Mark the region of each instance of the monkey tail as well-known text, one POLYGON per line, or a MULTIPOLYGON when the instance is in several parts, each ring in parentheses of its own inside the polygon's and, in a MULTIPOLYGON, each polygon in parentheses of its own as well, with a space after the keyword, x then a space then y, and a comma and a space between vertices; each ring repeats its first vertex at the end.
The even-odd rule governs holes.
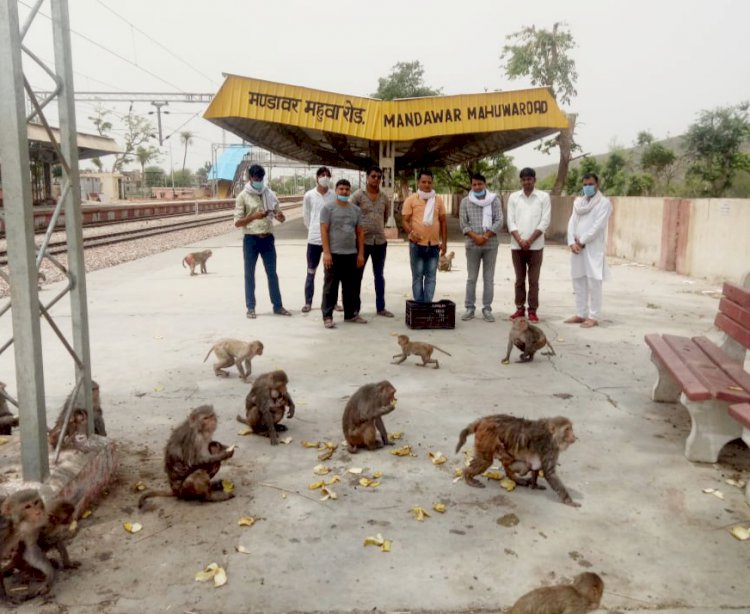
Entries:
POLYGON ((187 257, 184 257, 182 261, 182 264, 183 268, 187 268, 186 263, 186 261, 187 257))
POLYGON ((164 497, 175 497, 174 493, 171 491, 153 491, 148 491, 142 494, 139 499, 138 504, 139 509, 143 508, 145 504, 147 499, 153 497, 157 496, 164 497))
POLYGON ((203 361, 205 363, 208 358, 213 351, 216 346, 214 344, 209 350, 203 361))
POLYGON ((241 423, 247 426, 248 426, 247 419, 238 414, 236 417, 236 420, 241 423))
POLYGON ((478 421, 474 421, 461 431, 458 443, 454 452, 458 453, 465 443, 467 438, 470 434, 474 434, 476 427, 478 421))
POLYGON ((548 339, 547 342, 547 347, 548 347, 550 351, 548 352, 542 352, 543 355, 550 356, 556 356, 556 353, 554 349, 550 343, 548 339))
POLYGON ((433 345, 433 347, 434 349, 439 351, 449 356, 451 356, 451 354, 442 349, 438 347, 433 345))

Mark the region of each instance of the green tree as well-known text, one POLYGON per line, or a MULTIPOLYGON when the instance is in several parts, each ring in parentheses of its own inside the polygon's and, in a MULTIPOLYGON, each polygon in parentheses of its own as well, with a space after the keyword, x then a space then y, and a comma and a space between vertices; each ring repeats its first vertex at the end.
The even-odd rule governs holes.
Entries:
POLYGON ((490 190, 497 192, 515 187, 516 169, 512 162, 513 158, 504 154, 498 154, 452 167, 439 168, 435 170, 436 190, 452 192, 469 192, 471 185, 471 175, 477 173, 484 175, 487 180, 487 185, 490 190))
POLYGON ((124 140, 123 150, 116 158, 112 168, 112 172, 120 172, 124 165, 132 161, 138 148, 147 145, 149 141, 155 138, 154 130, 154 126, 148 119, 133 112, 132 107, 123 118, 124 140))
POLYGON ((173 175, 174 187, 190 187, 194 185, 194 175, 190 169, 181 169, 183 170, 174 171, 173 175))
POLYGON ((566 179, 565 188, 566 193, 570 195, 580 194, 581 190, 581 181, 584 174, 589 173, 595 173, 601 180, 602 171, 596 158, 589 156, 585 156, 579 165, 570 170, 566 179))
POLYGON ((144 169, 144 175, 145 185, 148 187, 162 186, 165 182, 165 172, 160 166, 149 166, 144 169))
POLYGON ((610 153, 605 162, 600 177, 600 185, 602 190, 608 194, 613 195, 625 195, 627 188, 628 177, 627 168, 627 159, 621 150, 615 150, 610 153))
POLYGON ((180 140, 184 147, 183 163, 182 167, 182 171, 185 172, 186 159, 188 147, 193 144, 194 133, 190 131, 184 131, 180 133, 180 140))
POLYGON ((647 146, 654 142, 654 136, 650 132, 646 131, 640 131, 636 138, 636 146, 640 147, 647 146))
POLYGON ((142 176, 145 178, 145 167, 149 162, 158 161, 160 154, 159 149, 154 146, 138 146, 135 152, 135 157, 140 164, 142 176))
POLYGON ((206 161, 203 166, 196 170, 195 175, 196 179, 200 185, 206 185, 208 182, 208 175, 212 167, 212 162, 206 161))
POLYGON ((750 156, 741 151, 741 145, 750 138, 750 121, 748 117, 748 102, 736 105, 701 111, 698 120, 690 126, 685 138, 686 154, 689 164, 687 171, 687 178, 697 183, 699 192, 707 196, 719 197, 725 194, 729 189, 736 174, 742 170, 750 170, 750 156))
POLYGON ((655 184, 654 178, 649 174, 640 173, 627 176, 627 185, 625 193, 628 196, 641 196, 653 193, 655 184))
MULTIPOLYGON (((504 46, 501 58, 504 62, 505 75, 511 79, 528 77, 533 85, 547 87, 558 102, 567 105, 576 94, 575 84, 578 76, 574 61, 569 54, 576 45, 573 37, 564 23, 556 22, 551 30, 538 29, 534 26, 527 27, 507 37, 508 44, 504 46)), ((572 153, 576 147, 573 138, 576 120, 576 114, 568 114, 569 127, 562 130, 556 138, 542 144, 541 149, 547 152, 555 146, 559 147, 559 163, 556 182, 551 194, 560 195, 565 185, 572 153)))
POLYGON ((674 151, 657 142, 647 143, 641 155, 640 162, 642 169, 652 174, 657 183, 663 184, 664 189, 668 190, 671 181, 673 177, 677 157, 674 151))
MULTIPOLYGON (((110 133, 113 127, 112 123, 106 117, 111 114, 111 110, 105 108, 99 103, 94 109, 93 115, 87 117, 94 125, 97 132, 101 136, 109 136, 110 133)), ((96 157, 91 160, 99 172, 102 172, 103 168, 103 164, 100 157, 96 157)))
POLYGON ((389 100, 400 98, 423 97, 440 95, 443 90, 429 87, 424 83, 424 68, 419 60, 409 62, 398 62, 392 67, 391 72, 388 76, 379 78, 377 91, 370 96, 374 98, 389 100))

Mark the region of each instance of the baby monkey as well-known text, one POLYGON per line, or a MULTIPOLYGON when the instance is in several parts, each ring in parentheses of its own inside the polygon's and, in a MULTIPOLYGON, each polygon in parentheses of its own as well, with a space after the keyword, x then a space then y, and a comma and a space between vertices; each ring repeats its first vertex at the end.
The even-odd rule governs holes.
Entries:
POLYGON ((538 327, 529 323, 526 318, 520 317, 513 321, 509 334, 507 353, 501 364, 509 364, 510 354, 514 344, 522 353, 518 362, 528 362, 532 361, 536 352, 548 346, 551 352, 542 352, 543 355, 554 356, 555 352, 542 330, 538 327))
POLYGON ((452 262, 455 256, 455 252, 451 251, 446 255, 441 255, 439 261, 439 270, 447 272, 451 271, 452 267, 452 262))
POLYGON ((190 253, 183 258, 182 263, 183 268, 190 267, 190 276, 196 275, 195 270, 196 266, 200 265, 200 273, 207 273, 206 263, 208 258, 212 256, 212 251, 208 249, 198 252, 190 253))
POLYGON ((603 593, 604 583, 598 573, 586 572, 576 576, 571 585, 560 585, 538 588, 521 597, 506 614, 583 614, 599 608, 603 593))
POLYGON ((402 352, 393 356, 393 358, 399 357, 401 359, 391 364, 400 364, 404 362, 411 353, 422 358, 422 364, 418 366, 425 366, 428 364, 434 364, 435 369, 439 369, 439 364, 438 360, 431 357, 434 350, 439 351, 449 356, 452 355, 438 347, 428 343, 415 341, 410 341, 408 335, 398 335, 397 340, 402 349, 402 352))

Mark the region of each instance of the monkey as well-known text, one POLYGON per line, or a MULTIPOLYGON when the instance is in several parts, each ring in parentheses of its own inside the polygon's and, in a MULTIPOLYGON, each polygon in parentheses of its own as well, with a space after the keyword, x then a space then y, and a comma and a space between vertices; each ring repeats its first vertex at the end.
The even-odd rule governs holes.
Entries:
POLYGON ((439 361, 431 358, 433 350, 437 350, 449 356, 452 355, 436 346, 423 342, 411 341, 407 335, 398 335, 398 343, 402 349, 402 353, 394 355, 393 358, 401 357, 401 359, 393 364, 402 364, 410 354, 414 354, 420 356, 422 360, 422 364, 417 366, 426 366, 427 364, 434 363, 434 369, 439 369, 439 361))
POLYGON ((550 352, 542 354, 552 356, 556 355, 555 351, 547 339, 543 331, 538 327, 529 323, 526 318, 520 317, 513 321, 509 334, 506 357, 502 361, 503 364, 508 364, 512 347, 515 345, 522 353, 518 362, 528 362, 532 361, 536 352, 548 345, 550 352))
POLYGON ((295 405, 287 389, 288 377, 282 369, 260 375, 256 380, 247 396, 245 404, 246 412, 246 417, 237 416, 237 420, 249 426, 254 433, 269 436, 271 445, 278 445, 278 432, 286 431, 287 427, 279 423, 284 417, 285 409, 287 413, 287 418, 293 418, 295 411, 295 405))
POLYGON ((446 255, 441 255, 439 261, 439 270, 449 272, 452 268, 452 262, 455 256, 455 252, 451 251, 446 255))
POLYGON ((251 360, 255 357, 263 354, 264 347, 263 343, 257 340, 256 341, 246 342, 234 339, 224 338, 216 342, 208 352, 203 362, 205 363, 212 351, 218 360, 213 366, 216 377, 229 377, 229 372, 222 369, 235 364, 242 380, 246 382, 249 380, 251 373, 251 360))
MULTIPOLYGON (((77 443, 84 439, 88 438, 88 414, 85 408, 75 403, 64 435, 62 432, 65 410, 71 401, 72 391, 65 400, 54 426, 49 430, 48 439, 51 447, 55 448, 60 437, 63 437, 63 448, 77 447, 77 443)), ((96 381, 91 380, 92 388, 92 404, 94 412, 94 434, 102 436, 107 436, 100 399, 100 387, 96 381)))
POLYGON ((37 278, 38 290, 42 290, 42 284, 46 282, 47 280, 45 273, 41 271, 37 271, 37 278))
POLYGON ((156 496, 176 497, 185 500, 196 500, 208 502, 224 501, 234 497, 234 493, 227 493, 223 491, 221 480, 211 480, 220 469, 221 463, 234 455, 234 446, 229 448, 211 439, 217 427, 217 416, 212 405, 203 405, 192 410, 187 419, 173 430, 166 444, 164 464, 171 490, 167 491, 147 491, 140 496, 138 505, 141 509, 148 498, 156 496))
MULTIPOLYGON (((0 560, 9 559, 23 565, 28 570, 43 577, 41 585, 22 597, 26 599, 49 593, 55 577, 54 569, 39 543, 40 535, 47 524, 48 519, 44 504, 37 490, 25 489, 16 492, 5 498, 0 505, 0 560)), ((0 597, 9 597, 6 592, 4 580, 5 570, 0 575, 0 597)), ((11 598, 14 602, 18 598, 11 598)))
POLYGON ((190 267, 190 275, 192 276, 196 275, 195 268, 199 263, 201 274, 207 273, 206 263, 208 258, 212 256, 212 251, 208 249, 198 252, 190 253, 182 259, 182 264, 183 268, 190 267))
POLYGON ((363 385, 351 396, 347 402, 342 419, 342 425, 349 452, 353 454, 357 453, 359 447, 366 447, 369 451, 393 444, 388 438, 386 429, 383 422, 382 416, 391 413, 396 408, 396 389, 389 381, 385 380, 380 382, 363 385), (378 431, 382 441, 378 441, 377 435, 378 431))
POLYGON ((471 486, 483 488, 485 486, 473 477, 482 473, 492 464, 493 458, 497 457, 501 462, 508 477, 519 485, 543 490, 545 487, 537 483, 540 469, 544 471, 544 477, 565 504, 580 508, 580 504, 574 502, 562 482, 556 475, 556 466, 560 452, 566 450, 576 439, 571 421, 564 417, 545 418, 532 421, 507 415, 499 414, 480 418, 461 431, 456 449, 456 454, 465 443, 469 434, 475 434, 474 458, 469 466, 463 472, 466 483, 471 486), (530 480, 522 477, 530 472, 530 480))
POLYGON ((604 588, 604 582, 598 574, 590 572, 585 572, 576 576, 571 585, 560 585, 538 588, 521 597, 506 614, 583 614, 599 608, 604 588))
POLYGON ((13 427, 17 427, 19 424, 19 418, 12 414, 8 406, 8 401, 4 395, 4 391, 6 387, 6 383, 0 382, 0 435, 10 435, 13 427))

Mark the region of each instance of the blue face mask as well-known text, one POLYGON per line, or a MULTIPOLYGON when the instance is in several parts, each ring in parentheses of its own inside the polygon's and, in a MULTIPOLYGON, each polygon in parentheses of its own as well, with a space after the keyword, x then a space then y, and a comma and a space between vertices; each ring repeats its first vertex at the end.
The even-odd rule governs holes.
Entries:
POLYGON ((596 193, 597 189, 595 185, 584 185, 583 188, 583 192, 585 196, 589 197, 593 197, 596 193))
POLYGON ((262 190, 264 186, 264 182, 262 181, 251 181, 251 185, 255 190, 260 191, 262 190))
POLYGON ((343 202, 345 203, 349 201, 350 197, 349 195, 344 195, 339 194, 337 197, 338 201, 343 202))
POLYGON ((472 193, 476 198, 480 198, 484 197, 486 193, 486 189, 484 189, 478 192, 476 191, 472 191, 472 193))

